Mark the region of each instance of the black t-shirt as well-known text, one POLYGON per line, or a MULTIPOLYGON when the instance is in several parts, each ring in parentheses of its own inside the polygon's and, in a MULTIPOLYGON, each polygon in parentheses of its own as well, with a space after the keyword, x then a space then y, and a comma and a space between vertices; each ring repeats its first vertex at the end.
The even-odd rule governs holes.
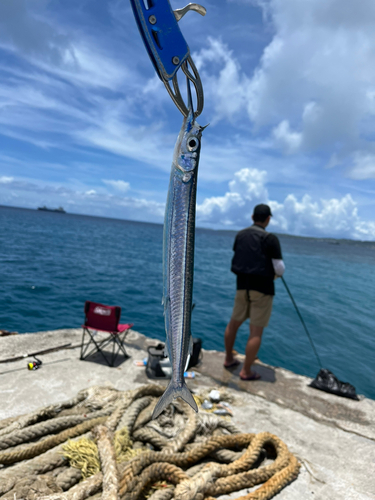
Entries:
MULTIPOLYGON (((252 274, 237 273, 237 290, 254 290, 269 295, 275 295, 274 280, 274 275, 268 276, 252 274)), ((267 234, 263 241, 262 248, 263 254, 269 259, 282 259, 282 254, 279 239, 273 233, 267 233, 267 234)), ((260 226, 256 225, 258 230, 259 229, 266 233, 265 229, 260 226)), ((232 250, 236 251, 237 236, 232 250)))

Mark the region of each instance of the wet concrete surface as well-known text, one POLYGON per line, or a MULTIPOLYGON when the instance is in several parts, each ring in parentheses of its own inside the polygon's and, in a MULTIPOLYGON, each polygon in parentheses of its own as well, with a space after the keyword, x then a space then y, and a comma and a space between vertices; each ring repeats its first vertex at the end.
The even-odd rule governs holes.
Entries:
MULTIPOLYGON (((238 377, 240 367, 230 371, 223 367, 224 353, 215 351, 204 351, 202 363, 193 369, 197 378, 188 381, 189 388, 195 392, 215 388, 226 387, 233 397, 234 423, 245 432, 256 432, 269 431, 280 437, 299 458, 303 466, 298 479, 278 494, 276 498, 295 500, 313 499, 324 500, 362 500, 375 499, 375 401, 364 398, 359 402, 333 396, 308 387, 311 379, 297 375, 286 370, 257 363, 253 367, 262 377, 260 381, 243 382, 238 377)), ((133 331, 128 334, 126 349, 131 358, 119 357, 114 368, 108 367, 98 353, 86 361, 79 360, 82 329, 68 329, 0 338, 0 419, 20 415, 44 406, 71 398, 80 390, 95 385, 111 385, 120 390, 127 390, 150 382, 143 367, 136 366, 133 361, 144 359, 147 355, 147 347, 159 342, 133 331), (71 343, 70 348, 38 356, 44 362, 39 370, 27 371, 26 362, 33 359, 28 357, 14 362, 1 362, 20 355, 61 345, 71 343)), ((220 498, 238 498, 249 490, 220 498)), ((157 380, 159 384, 166 385, 166 380, 157 380)))

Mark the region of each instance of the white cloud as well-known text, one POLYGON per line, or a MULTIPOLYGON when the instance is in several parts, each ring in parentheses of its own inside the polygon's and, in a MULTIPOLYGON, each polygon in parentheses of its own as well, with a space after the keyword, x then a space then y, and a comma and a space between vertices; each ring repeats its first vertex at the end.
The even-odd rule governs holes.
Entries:
MULTIPOLYGON (((234 229, 245 227, 252 223, 251 216, 254 206, 259 203, 268 203, 271 207, 273 215, 270 227, 273 231, 306 236, 347 238, 352 239, 375 240, 375 221, 365 222, 360 218, 356 201, 348 194, 340 198, 314 199, 307 194, 301 197, 289 193, 281 203, 270 199, 267 187, 267 171, 244 168, 235 173, 233 178, 228 184, 228 190, 223 196, 209 197, 197 206, 197 225, 216 228, 224 227, 234 229)), ((70 213, 88 213, 92 215, 107 216, 138 220, 145 220, 162 223, 165 204, 144 197, 124 196, 120 193, 110 194, 101 190, 82 186, 76 190, 62 185, 2 176, 0 180, 0 197, 2 204, 18 205, 21 198, 25 207, 35 208, 42 204, 53 207, 61 205, 70 213)))
POLYGON ((27 208, 35 208, 41 205, 46 205, 51 207, 62 206, 70 213, 79 213, 100 216, 105 216, 142 221, 162 222, 165 204, 140 197, 133 197, 109 194, 93 188, 88 189, 83 186, 80 190, 55 184, 18 178, 0 177, 0 199, 2 204, 19 206, 19 199, 23 199, 23 206, 27 208))
MULTIPOLYGON (((346 164, 352 159, 352 154, 359 150, 366 154, 374 152, 373 130, 375 123, 375 14, 375 3, 370 0, 355 3, 351 0, 268 0, 247 0, 260 6, 274 33, 272 40, 264 49, 262 56, 255 70, 241 67, 235 55, 222 40, 208 38, 208 46, 193 56, 202 71, 208 103, 215 111, 214 123, 221 119, 238 120, 239 126, 244 127, 243 117, 245 109, 253 127, 253 133, 265 135, 274 140, 272 148, 280 149, 287 154, 325 154, 327 163, 334 154, 336 166, 346 164)), ((354 175, 356 179, 364 179, 373 176, 373 170, 366 164, 357 161, 354 175)))
POLYGON ((277 143, 279 143, 282 148, 288 153, 292 153, 298 151, 302 141, 302 134, 300 133, 291 131, 290 126, 288 120, 283 120, 273 131, 274 138, 275 138, 277 143))
MULTIPOLYGON (((26 141, 44 149, 57 148, 70 149, 75 145, 95 148, 148 163, 169 171, 177 130, 172 136, 165 132, 161 122, 140 123, 136 94, 129 93, 130 97, 109 94, 105 97, 97 94, 93 89, 87 87, 83 101, 80 94, 81 90, 73 86, 77 81, 73 78, 69 84, 54 77, 41 74, 39 78, 35 76, 30 80, 27 74, 20 71, 9 79, 4 78, 0 84, 0 134, 26 141), (60 140, 63 134, 64 140, 60 140)), ((96 67, 104 68, 100 62, 96 67)))
MULTIPOLYGON (((293 0, 271 0, 266 4, 267 13, 275 31, 274 38, 264 51, 262 59, 249 87, 249 115, 257 126, 277 126, 274 132, 281 146, 291 152, 328 150, 331 154, 337 151, 343 160, 346 155, 365 142, 365 147, 371 147, 372 140, 366 140, 366 131, 374 126, 374 104, 375 66, 374 62, 375 40, 373 36, 375 25, 375 4, 368 0, 355 4, 350 0, 307 0, 300 2, 293 0)), ((259 2, 264 8, 265 2, 259 2)))
POLYGON ((171 163, 175 138, 164 133, 161 129, 161 123, 152 123, 149 125, 136 126, 131 124, 129 118, 121 115, 121 105, 120 103, 117 110, 104 108, 100 110, 101 114, 101 119, 97 123, 88 125, 84 130, 76 132, 75 139, 82 144, 99 148, 113 153, 140 161, 168 171, 171 163))
POLYGON ((101 87, 115 91, 123 89, 126 84, 126 79, 130 80, 134 79, 135 74, 127 69, 124 64, 120 65, 114 60, 92 41, 88 42, 75 42, 73 47, 74 53, 74 59, 68 64, 67 64, 57 73, 83 87, 101 87))
POLYGON ((1 176, 0 179, 0 183, 4 184, 8 184, 12 182, 14 180, 13 177, 1 176))
POLYGON ((202 74, 202 78, 204 82, 206 99, 209 104, 213 107, 215 114, 213 122, 214 123, 223 118, 232 119, 234 115, 242 111, 246 106, 246 89, 249 84, 249 80, 242 70, 232 51, 219 39, 208 37, 207 42, 209 47, 201 49, 199 53, 193 54, 193 58, 199 70, 203 69, 202 74), (213 64, 217 72, 204 70, 208 64, 213 64))
POLYGON ((71 27, 65 29, 54 20, 48 19, 44 8, 45 0, 14 0, 0 2, 0 46, 4 49, 14 52, 40 68, 83 87, 101 87, 113 90, 118 90, 122 88, 127 80, 134 81, 135 73, 131 71, 123 64, 118 64, 95 40, 90 39, 81 32, 77 33, 71 27))
POLYGON ((251 221, 251 214, 248 209, 249 204, 260 202, 269 196, 264 184, 267 175, 265 171, 259 171, 256 169, 249 169, 245 168, 235 173, 233 180, 229 182, 229 191, 223 196, 206 198, 201 205, 197 205, 198 220, 201 222, 208 222, 221 225, 230 226, 238 226, 244 223, 247 224, 251 221))
POLYGON ((354 153, 353 157, 354 159, 354 166, 349 170, 348 176, 354 179, 362 180, 364 179, 375 178, 375 154, 364 152, 359 151, 354 153))
POLYGON ((270 200, 266 185, 267 175, 265 171, 245 168, 236 173, 233 180, 229 183, 229 190, 224 196, 207 198, 203 203, 197 206, 198 221, 203 224, 217 227, 226 226, 240 228, 250 224, 253 207, 259 203, 269 203, 273 214, 270 227, 274 230, 296 235, 347 238, 370 240, 375 240, 375 221, 368 223, 361 220, 358 214, 357 205, 349 193, 339 199, 321 199, 313 200, 307 193, 299 201, 294 194, 289 194, 282 203, 270 200))
POLYGON ((26 55, 36 56, 44 59, 50 63, 55 64, 61 64, 67 57, 71 56, 71 49, 68 38, 65 34, 58 32, 54 26, 40 16, 33 15, 34 8, 41 7, 42 3, 40 0, 13 0, 0 2, 0 43, 13 47, 26 55))
POLYGON ((305 194, 299 201, 292 193, 285 198, 284 203, 270 203, 275 212, 272 224, 273 228, 278 228, 292 234, 299 234, 306 235, 310 232, 322 236, 330 236, 353 237, 356 233, 358 223, 360 222, 358 217, 356 204, 349 193, 340 199, 318 200, 312 200, 311 196, 305 194))
POLYGON ((105 184, 110 186, 120 191, 125 192, 129 190, 130 188, 130 183, 122 180, 106 180, 102 179, 105 184))

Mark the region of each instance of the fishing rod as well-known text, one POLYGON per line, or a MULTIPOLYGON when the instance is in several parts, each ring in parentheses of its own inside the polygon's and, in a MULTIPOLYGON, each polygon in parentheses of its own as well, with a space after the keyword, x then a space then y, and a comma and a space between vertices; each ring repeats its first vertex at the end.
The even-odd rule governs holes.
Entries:
POLYGON ((304 328, 314 352, 318 363, 320 367, 320 370, 316 377, 309 385, 309 386, 331 394, 348 398, 359 401, 359 398, 353 385, 347 382, 340 381, 333 373, 326 369, 323 369, 321 361, 311 336, 289 288, 284 278, 282 276, 281 278, 290 297, 298 315, 304 328))
POLYGON ((283 276, 281 276, 281 278, 288 293, 291 299, 297 313, 299 317, 307 335, 314 352, 319 365, 322 370, 322 364, 311 336, 309 332, 301 314, 299 310, 291 292, 283 276))
POLYGON ((2 360, 0 360, 0 363, 4 363, 16 361, 29 357, 34 357, 38 355, 44 354, 63 349, 68 347, 71 346, 71 343, 67 343, 69 344, 66 344, 50 348, 44 350, 38 351, 32 353, 24 354, 14 357, 2 360))

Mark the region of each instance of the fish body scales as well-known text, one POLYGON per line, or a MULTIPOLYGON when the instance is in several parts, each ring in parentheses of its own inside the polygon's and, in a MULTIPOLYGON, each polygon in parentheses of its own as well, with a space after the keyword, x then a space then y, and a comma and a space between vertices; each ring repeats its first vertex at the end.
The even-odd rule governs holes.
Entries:
POLYGON ((197 405, 184 380, 184 373, 191 345, 191 321, 193 282, 195 234, 195 222, 197 177, 200 147, 201 129, 190 114, 184 120, 175 148, 167 200, 164 225, 163 260, 163 298, 167 345, 169 355, 172 367, 172 376, 169 385, 155 407, 153 418, 157 417, 175 398, 181 397, 197 412, 197 405))
POLYGON ((196 174, 193 174, 188 182, 181 181, 181 172, 175 169, 172 181, 175 201, 173 205, 172 222, 169 245, 171 258, 168 276, 169 286, 169 307, 166 312, 169 316, 168 322, 170 326, 168 333, 168 343, 171 349, 173 372, 176 382, 182 382, 186 362, 189 352, 191 324, 191 315, 193 283, 195 217, 196 183, 196 174))

